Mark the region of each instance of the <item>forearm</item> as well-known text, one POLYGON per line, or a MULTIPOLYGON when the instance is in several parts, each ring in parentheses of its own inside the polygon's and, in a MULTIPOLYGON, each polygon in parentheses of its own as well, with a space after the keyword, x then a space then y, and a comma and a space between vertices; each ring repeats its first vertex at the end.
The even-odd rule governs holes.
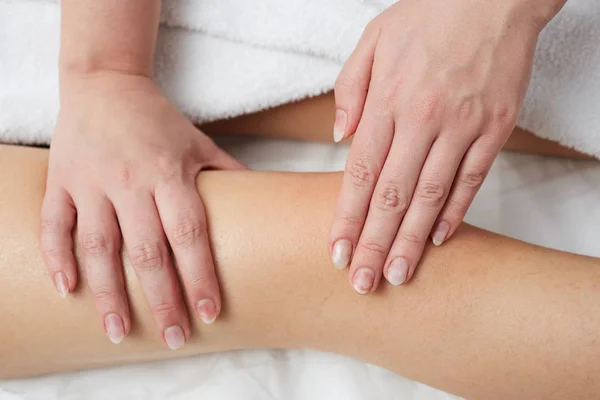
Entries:
POLYGON ((381 365, 400 374, 472 398, 588 398, 600 389, 597 340, 600 329, 600 281, 598 260, 546 250, 466 227, 444 246, 428 250, 414 280, 404 288, 386 286, 368 297, 355 295, 343 274, 331 267, 326 246, 328 228, 340 180, 339 174, 204 173, 197 182, 206 205, 212 242, 224 298, 222 317, 212 326, 195 325, 190 342, 178 353, 166 351, 154 329, 137 281, 126 261, 126 269, 133 319, 133 331, 121 345, 112 345, 102 333, 84 277, 73 298, 60 299, 49 284, 38 250, 39 205, 41 201, 47 158, 45 151, 0 148, 0 221, 0 322, 0 375, 25 375, 231 349, 266 347, 284 348, 305 347, 341 353, 381 365))
POLYGON ((106 70, 148 76, 152 76, 153 58, 158 28, 161 0, 114 0, 104 1, 82 0, 61 0, 61 35, 60 68, 61 78, 66 74, 86 74, 106 70))

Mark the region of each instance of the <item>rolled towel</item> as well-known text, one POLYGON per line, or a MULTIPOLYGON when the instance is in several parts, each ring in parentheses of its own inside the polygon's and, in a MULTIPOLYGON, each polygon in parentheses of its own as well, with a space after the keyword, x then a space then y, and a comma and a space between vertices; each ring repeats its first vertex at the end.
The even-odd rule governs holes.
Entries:
MULTIPOLYGON (((338 72, 355 45, 365 25, 393 1, 387 0, 290 0, 283 2, 276 0, 164 0, 156 61, 157 81, 178 107, 194 122, 203 122, 256 111, 331 90, 338 72)), ((571 0, 540 37, 531 83, 517 124, 539 135, 600 157, 600 45, 600 0, 571 0)), ((48 143, 58 109, 57 68, 59 12, 57 4, 51 0, 0 0, 0 142, 48 143)))

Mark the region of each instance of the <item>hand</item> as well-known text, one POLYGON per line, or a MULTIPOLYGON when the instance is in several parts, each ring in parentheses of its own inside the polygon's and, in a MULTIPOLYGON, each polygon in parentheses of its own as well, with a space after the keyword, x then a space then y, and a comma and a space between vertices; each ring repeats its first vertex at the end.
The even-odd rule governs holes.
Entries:
POLYGON ((66 78, 61 82, 61 107, 51 148, 46 192, 43 204, 41 240, 45 263, 59 293, 64 296, 76 288, 77 274, 72 233, 76 222, 83 266, 107 335, 115 344, 121 342, 130 330, 131 321, 124 283, 121 260, 121 229, 127 251, 151 310, 155 323, 167 346, 172 349, 180 348, 190 335, 190 325, 178 278, 183 284, 191 310, 206 323, 214 321, 221 309, 220 293, 208 239, 204 207, 196 189, 195 178, 203 168, 240 169, 244 167, 220 149, 206 136, 198 130, 171 105, 151 79, 144 77, 108 73, 91 76, 66 78), (177 272, 170 256, 171 249, 177 264, 177 272))
POLYGON ((350 264, 350 280, 356 291, 364 295, 374 290, 383 274, 392 285, 400 285, 412 277, 430 233, 434 244, 439 245, 450 238, 459 225, 497 155, 512 131, 529 81, 537 38, 546 21, 529 1, 448 0, 403 0, 390 7, 367 26, 358 45, 341 72, 335 86, 336 116, 334 135, 336 141, 355 135, 348 160, 330 237, 330 252, 335 266, 341 269, 350 264))

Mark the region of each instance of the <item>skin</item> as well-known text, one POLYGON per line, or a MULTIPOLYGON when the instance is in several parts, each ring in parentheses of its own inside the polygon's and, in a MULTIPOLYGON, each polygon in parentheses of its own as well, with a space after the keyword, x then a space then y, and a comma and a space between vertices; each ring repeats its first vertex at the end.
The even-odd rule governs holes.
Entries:
MULTIPOLYGON (((48 157, 46 150, 0 146, 0 221, 0 335, 0 377, 14 377, 243 348, 307 348, 340 353, 386 367, 392 371, 467 398, 593 399, 600 389, 600 317, 600 260, 544 249, 462 225, 445 247, 427 246, 421 267, 411 282, 400 289, 384 283, 373 296, 357 297, 329 262, 325 241, 342 178, 341 174, 304 174, 241 172, 202 172, 196 183, 206 207, 211 242, 223 291, 223 313, 214 325, 207 326, 193 319, 189 344, 177 352, 168 351, 154 331, 152 314, 144 298, 143 288, 126 256, 124 260, 126 289, 135 323, 128 338, 119 346, 112 345, 96 328, 95 295, 85 282, 99 271, 86 265, 80 269, 80 284, 68 299, 57 297, 47 280, 38 243, 39 209, 42 200, 48 157)), ((75 240, 76 253, 81 255, 81 248, 75 240)))
POLYGON ((205 210, 194 184, 195 175, 202 169, 245 169, 242 165, 224 152, 176 110, 152 80, 152 67, 161 1, 137 0, 102 2, 87 0, 66 0, 61 2, 62 15, 60 65, 60 112, 51 146, 50 162, 41 220, 41 247, 47 268, 58 292, 66 296, 77 287, 79 278, 73 253, 72 231, 77 223, 79 241, 82 245, 81 262, 97 272, 87 282, 96 296, 96 307, 102 319, 104 330, 115 343, 122 341, 132 328, 119 253, 123 246, 129 250, 157 328, 169 349, 182 347, 190 334, 189 314, 211 324, 221 310, 220 293, 206 231, 205 210))
POLYGON ((362 294, 372 293, 377 287, 383 274, 392 285, 401 285, 412 278, 430 234, 435 245, 440 245, 454 234, 495 159, 513 130, 529 81, 538 34, 564 5, 565 0, 513 0, 503 1, 475 0, 413 0, 397 2, 372 21, 339 76, 335 85, 336 115, 334 137, 336 141, 354 135, 329 240, 331 259, 338 268, 349 266, 349 277, 356 291, 362 294))

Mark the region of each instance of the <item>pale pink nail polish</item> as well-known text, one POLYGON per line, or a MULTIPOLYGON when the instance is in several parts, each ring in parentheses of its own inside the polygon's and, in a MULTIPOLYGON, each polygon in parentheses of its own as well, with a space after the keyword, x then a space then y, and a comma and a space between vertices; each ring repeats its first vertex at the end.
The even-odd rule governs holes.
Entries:
POLYGON ((55 285, 56 288, 58 292, 61 297, 66 297, 69 292, 69 284, 66 275, 62 272, 57 272, 54 277, 55 285))
POLYGON ((183 332, 182 327, 175 325, 169 327, 164 330, 164 339, 169 349, 173 350, 177 350, 182 348, 185 343, 185 337, 183 332))
POLYGON ((432 235, 432 241, 435 246, 439 246, 440 245, 445 241, 450 229, 450 225, 445 221, 441 221, 437 226, 434 231, 432 235))
POLYGON ((399 286, 405 282, 407 278, 409 268, 408 263, 405 259, 400 257, 393 260, 388 268, 387 279, 389 283, 395 286, 399 286))
POLYGON ((375 278, 374 274, 372 270, 367 268, 359 268, 356 272, 353 278, 353 286, 356 291, 360 294, 366 294, 371 291, 374 283, 374 278, 375 278))
POLYGON ((121 343, 125 336, 124 324, 120 316, 114 313, 110 313, 105 318, 105 330, 108 337, 112 343, 117 344, 121 343))
POLYGON ((347 123, 347 115, 345 111, 338 109, 336 112, 334 128, 333 136, 336 143, 341 141, 343 139, 347 123))
POLYGON ((352 244, 349 240, 345 239, 341 239, 336 242, 333 247, 332 252, 332 261, 334 265, 337 269, 344 269, 349 265, 352 254, 352 244))
POLYGON ((211 324, 215 321, 217 316, 216 313, 216 308, 215 304, 212 300, 208 299, 204 299, 197 302, 196 308, 197 312, 201 319, 205 324, 211 324))

